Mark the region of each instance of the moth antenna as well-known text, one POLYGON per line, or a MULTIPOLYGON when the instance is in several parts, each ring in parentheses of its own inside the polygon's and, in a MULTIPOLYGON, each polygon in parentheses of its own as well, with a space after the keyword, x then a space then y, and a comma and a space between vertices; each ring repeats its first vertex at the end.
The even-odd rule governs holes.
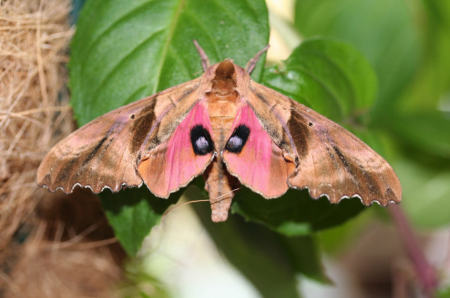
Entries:
POLYGON ((165 218, 166 216, 180 207, 182 207, 191 204, 203 202, 209 202, 209 199, 200 199, 196 200, 193 200, 179 203, 174 205, 169 208, 166 209, 162 215, 162 218, 165 218))
POLYGON ((247 73, 251 74, 251 73, 254 69, 260 57, 269 49, 270 45, 267 45, 262 49, 256 53, 256 54, 247 64, 245 70, 246 68, 247 73))
POLYGON ((203 70, 206 71, 206 70, 209 66, 210 65, 208 56, 207 56, 205 52, 196 40, 193 40, 193 42, 200 56, 202 63, 203 70))
MULTIPOLYGON (((164 218, 169 214, 179 208, 184 206, 196 203, 206 202, 210 202, 210 199, 200 199, 196 200, 192 200, 184 202, 179 203, 172 206, 166 209, 162 215, 162 218, 164 218)), ((216 199, 220 199, 212 204, 218 203, 223 200, 227 199, 226 197, 227 195, 237 191, 241 188, 239 187, 238 187, 222 195, 217 197, 216 199)))
POLYGON ((239 190, 240 188, 239 186, 238 188, 232 189, 232 190, 217 197, 216 197, 215 201, 210 204, 215 204, 220 202, 228 198, 226 196, 235 192, 239 190))
MULTIPOLYGON (((172 205, 164 211, 161 218, 165 218, 165 217, 176 209, 183 206, 195 203, 205 202, 209 202, 209 198, 205 199, 191 200, 189 201, 176 203, 175 205, 172 205)), ((202 197, 206 197, 208 196, 202 195, 202 197)))

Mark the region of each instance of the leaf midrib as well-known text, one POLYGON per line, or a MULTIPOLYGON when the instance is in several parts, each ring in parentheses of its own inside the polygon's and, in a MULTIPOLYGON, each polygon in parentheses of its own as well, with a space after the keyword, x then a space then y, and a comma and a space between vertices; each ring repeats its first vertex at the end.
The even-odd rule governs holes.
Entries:
POLYGON ((175 30, 179 20, 182 9, 185 3, 185 0, 179 0, 178 5, 174 13, 174 16, 170 25, 169 28, 168 36, 163 46, 159 65, 158 65, 156 74, 155 83, 152 90, 150 94, 153 94, 157 92, 159 88, 162 69, 164 65, 168 52, 170 44, 172 40, 174 33, 175 30))

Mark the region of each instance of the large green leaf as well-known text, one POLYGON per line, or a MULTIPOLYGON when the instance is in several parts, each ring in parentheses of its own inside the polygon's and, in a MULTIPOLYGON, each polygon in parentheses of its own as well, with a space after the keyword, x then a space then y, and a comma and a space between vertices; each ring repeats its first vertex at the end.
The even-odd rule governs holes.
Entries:
MULTIPOLYGON (((202 73, 200 59, 192 42, 195 38, 207 52, 212 64, 230 56, 239 64, 243 65, 259 50, 267 44, 269 31, 266 7, 263 0, 245 1, 210 1, 207 6, 202 0, 132 0, 94 1, 87 1, 79 17, 76 33, 71 46, 70 83, 74 113, 80 126, 96 117, 120 106, 198 76, 202 73)), ((154 225, 158 223, 160 215, 170 201, 164 201, 163 206, 156 210, 154 203, 163 200, 153 197, 147 190, 143 189, 139 191, 131 190, 117 194, 106 193, 102 200, 109 220, 115 231, 118 238, 128 253, 135 254, 139 248, 143 239, 154 225)), ((252 75, 256 79, 261 78, 263 58, 252 75)))
POLYGON ((356 49, 345 43, 329 39, 318 38, 306 40, 297 48, 284 63, 283 67, 274 66, 266 70, 263 80, 265 85, 273 88, 310 107, 336 121, 354 121, 360 115, 369 109, 373 103, 376 95, 377 85, 375 74, 367 61, 356 49))
POLYGON ((429 155, 433 155, 443 158, 450 159, 450 113, 446 113, 435 111, 419 111, 400 114, 389 122, 390 128, 407 147, 410 152, 412 148, 420 149, 421 152, 425 152, 429 155))
POLYGON ((147 235, 152 227, 158 224, 164 211, 172 204, 176 203, 182 191, 180 191, 173 195, 167 200, 158 198, 151 194, 145 186, 139 189, 128 189, 123 191, 119 194, 114 194, 109 191, 105 191, 100 195, 102 204, 109 222, 113 228, 115 235, 129 255, 135 255, 138 251, 142 242, 147 235))
MULTIPOLYGON (((267 13, 264 1, 209 1, 207 6, 202 0, 133 0, 127 1, 116 0, 112 1, 88 1, 82 10, 71 49, 70 82, 74 112, 79 124, 83 124, 108 111, 130 102, 198 76, 202 73, 199 56, 192 42, 195 38, 204 49, 213 63, 228 57, 233 58, 237 64, 244 65, 255 53, 266 45, 268 40, 268 28, 267 13)), ((262 60, 253 74, 255 79, 260 79, 262 60)))
POLYGON ((405 87, 411 79, 418 64, 420 48, 418 33, 414 25, 411 10, 406 1, 396 0, 297 0, 295 11, 295 25, 302 34, 307 37, 320 35, 339 39, 350 43, 365 55, 376 71, 379 81, 379 93, 374 115, 376 119, 386 113, 386 109, 396 102, 405 87))
POLYGON ((243 216, 248 220, 262 223, 274 230, 287 236, 306 235, 319 230, 328 228, 342 223, 361 212, 364 208, 359 199, 350 199, 341 201, 339 204, 331 204, 325 197, 315 200, 310 198, 307 191, 290 190, 282 197, 278 199, 270 200, 265 199, 249 190, 245 188, 237 192, 232 211, 243 216))

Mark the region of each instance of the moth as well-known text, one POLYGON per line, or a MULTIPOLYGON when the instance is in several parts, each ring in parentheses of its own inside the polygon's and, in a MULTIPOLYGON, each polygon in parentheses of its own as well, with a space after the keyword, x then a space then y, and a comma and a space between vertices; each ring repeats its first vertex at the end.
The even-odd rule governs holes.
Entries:
POLYGON ((267 47, 260 51, 248 63, 245 69, 235 64, 230 58, 211 66, 208 58, 198 43, 194 42, 200 55, 204 72, 200 77, 160 92, 112 111, 94 120, 80 128, 55 145, 42 161, 37 173, 38 184, 52 191, 59 190, 69 193, 77 186, 90 188, 96 194, 107 188, 115 193, 125 187, 140 187, 144 183, 154 195, 161 198, 168 198, 170 194, 189 184, 196 176, 203 175, 208 193, 212 212, 212 222, 226 221, 235 190, 242 185, 268 199, 280 197, 290 188, 307 189, 312 198, 327 196, 331 203, 338 203, 342 198, 357 196, 366 205, 376 202, 382 205, 401 201, 401 188, 398 178, 389 164, 366 144, 344 128, 309 108, 251 79, 250 74, 267 47))

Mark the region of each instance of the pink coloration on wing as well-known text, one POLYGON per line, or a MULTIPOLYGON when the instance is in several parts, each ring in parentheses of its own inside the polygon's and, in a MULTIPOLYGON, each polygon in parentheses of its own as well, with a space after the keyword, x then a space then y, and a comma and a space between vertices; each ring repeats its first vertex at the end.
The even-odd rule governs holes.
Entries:
POLYGON ((212 130, 207 110, 201 102, 195 105, 183 121, 179 124, 170 138, 166 143, 160 145, 152 151, 149 158, 145 160, 139 165, 138 169, 147 186, 156 196, 163 197, 167 197, 173 192, 186 185, 196 176, 204 172, 204 171, 212 159, 212 153, 204 155, 196 155, 193 150, 190 138, 190 133, 192 128, 197 125, 201 125, 211 133, 212 130))
POLYGON ((240 125, 246 125, 250 130, 250 134, 240 154, 227 151, 224 152, 224 160, 230 173, 238 178, 240 182, 257 192, 268 198, 272 198, 280 196, 288 190, 287 179, 292 170, 292 165, 283 158, 281 150, 273 142, 269 135, 263 128, 251 107, 246 104, 240 109, 233 125, 233 130, 240 125))
POLYGON ((175 189, 191 180, 197 174, 205 169, 205 163, 211 159, 211 155, 195 155, 193 152, 190 136, 190 132, 193 127, 200 124, 210 132, 212 131, 209 117, 206 110, 202 104, 197 104, 182 123, 177 128, 169 141, 168 148, 166 154, 166 169, 165 173, 166 177, 166 181, 169 181, 168 189, 170 190, 175 189))

